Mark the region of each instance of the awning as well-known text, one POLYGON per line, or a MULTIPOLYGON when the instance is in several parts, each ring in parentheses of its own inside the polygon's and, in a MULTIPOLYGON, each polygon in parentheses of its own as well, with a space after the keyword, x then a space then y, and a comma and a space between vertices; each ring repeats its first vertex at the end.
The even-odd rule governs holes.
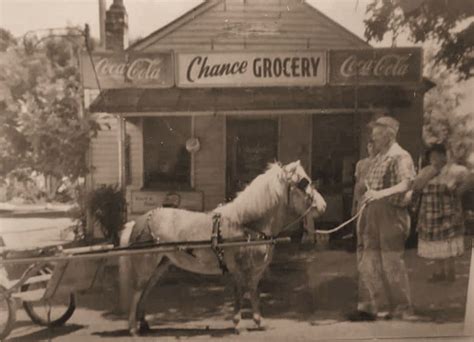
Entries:
POLYGON ((90 112, 129 113, 160 112, 166 113, 181 112, 179 113, 207 112, 220 113, 241 111, 302 110, 341 108, 354 108, 357 103, 357 108, 396 107, 404 107, 410 105, 417 90, 423 93, 427 90, 426 83, 422 83, 417 89, 398 86, 365 86, 356 88, 352 86, 296 87, 226 88, 201 88, 185 89, 181 88, 153 89, 141 89, 133 88, 104 90, 90 106, 90 112))

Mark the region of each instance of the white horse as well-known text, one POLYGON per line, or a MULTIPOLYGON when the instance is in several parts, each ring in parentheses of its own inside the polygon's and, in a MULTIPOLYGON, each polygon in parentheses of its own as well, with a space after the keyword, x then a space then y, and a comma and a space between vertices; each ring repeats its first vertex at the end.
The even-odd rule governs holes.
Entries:
MULTIPOLYGON (((279 164, 270 164, 266 172, 257 177, 231 202, 217 208, 213 212, 203 213, 170 208, 157 208, 147 213, 133 222, 128 223, 121 236, 121 245, 126 246, 135 242, 153 240, 163 242, 182 242, 210 240, 213 229, 213 216, 220 214, 220 229, 219 234, 224 240, 255 235, 274 237, 281 233, 283 228, 296 219, 304 216, 306 229, 314 229, 313 219, 325 211, 326 204, 323 198, 312 186, 308 176, 299 161, 283 166, 279 164)), ((129 314, 129 330, 132 335, 138 334, 149 328, 145 319, 144 304, 151 290, 171 264, 181 269, 200 274, 215 275, 222 274, 225 267, 232 276, 235 291, 234 324, 237 332, 241 316, 241 305, 243 294, 248 291, 253 313, 253 320, 259 328, 262 324, 259 303, 258 284, 271 260, 274 247, 269 245, 234 247, 224 247, 220 258, 213 249, 197 249, 191 252, 180 251, 163 254, 149 254, 132 257, 133 294, 129 314)))

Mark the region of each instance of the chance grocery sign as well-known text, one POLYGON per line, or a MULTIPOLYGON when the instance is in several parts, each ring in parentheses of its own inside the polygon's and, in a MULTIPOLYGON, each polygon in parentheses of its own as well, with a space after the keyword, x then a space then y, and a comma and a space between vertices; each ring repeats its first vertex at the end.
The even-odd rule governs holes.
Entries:
POLYGON ((138 54, 125 54, 95 53, 92 57, 93 65, 90 57, 84 53, 81 59, 84 87, 89 88, 98 88, 98 82, 102 89, 135 87, 140 88, 155 88, 172 87, 174 84, 174 70, 172 54, 168 53, 138 54), (93 64, 95 68, 95 74, 94 72, 93 64))
POLYGON ((321 51, 310 51, 306 52, 248 52, 243 53, 233 52, 187 53, 177 53, 177 85, 181 87, 240 87, 263 86, 297 86, 324 85, 326 81, 326 53, 321 51))
POLYGON ((337 85, 352 85, 357 83, 364 85, 400 84, 419 83, 422 78, 422 52, 420 48, 384 48, 380 49, 348 50, 333 50, 329 52, 329 83, 337 85))

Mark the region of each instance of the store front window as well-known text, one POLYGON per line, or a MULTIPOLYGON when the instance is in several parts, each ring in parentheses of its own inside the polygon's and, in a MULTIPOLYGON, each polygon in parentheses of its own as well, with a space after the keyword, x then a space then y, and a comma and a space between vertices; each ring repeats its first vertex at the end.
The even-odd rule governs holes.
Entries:
POLYGON ((151 118, 145 118, 143 123, 144 155, 144 186, 149 189, 166 190, 191 190, 191 185, 190 177, 191 169, 191 157, 185 146, 186 141, 191 135, 191 117, 155 117, 151 118))

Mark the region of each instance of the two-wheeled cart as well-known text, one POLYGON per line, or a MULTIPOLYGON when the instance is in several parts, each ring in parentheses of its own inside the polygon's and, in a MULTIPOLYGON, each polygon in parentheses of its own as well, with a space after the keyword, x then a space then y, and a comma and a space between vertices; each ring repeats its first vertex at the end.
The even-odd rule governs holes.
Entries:
MULTIPOLYGON (((55 327, 60 326, 67 322, 74 312, 76 305, 75 293, 87 291, 92 288, 101 270, 109 258, 152 253, 164 253, 200 249, 211 248, 211 241, 202 241, 173 242, 161 243, 148 243, 127 247, 115 247, 109 244, 72 248, 65 248, 61 245, 49 246, 36 248, 16 249, 0 248, 0 339, 6 338, 14 327, 16 316, 16 301, 21 301, 26 313, 34 323, 49 327, 55 327)), ((272 239, 244 240, 245 239, 225 240, 219 243, 219 247, 236 247, 289 242, 291 238, 276 238, 272 239)))

